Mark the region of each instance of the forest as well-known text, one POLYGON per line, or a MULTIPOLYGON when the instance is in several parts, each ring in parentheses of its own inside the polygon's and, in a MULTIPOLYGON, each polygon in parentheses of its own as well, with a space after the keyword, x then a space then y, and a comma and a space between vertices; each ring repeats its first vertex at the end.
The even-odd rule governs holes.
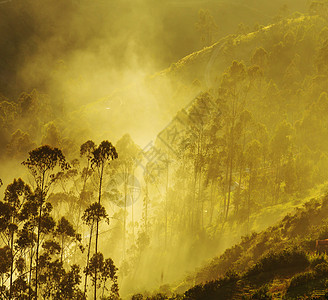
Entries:
POLYGON ((317 241, 328 238, 328 1, 263 1, 257 0, 163 1, 159 5, 149 0, 96 1, 80 0, 13 0, 0 2, 1 57, 0 67, 0 299, 95 299, 163 300, 167 299, 328 299, 328 257, 326 247, 318 248, 317 241))

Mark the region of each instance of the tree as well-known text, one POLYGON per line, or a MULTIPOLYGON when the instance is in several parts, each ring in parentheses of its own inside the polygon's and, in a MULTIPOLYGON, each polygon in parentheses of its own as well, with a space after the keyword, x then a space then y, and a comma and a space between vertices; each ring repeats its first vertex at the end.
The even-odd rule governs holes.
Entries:
POLYGON ((214 34, 216 34, 218 30, 218 27, 213 17, 208 10, 205 10, 201 9, 198 14, 198 22, 196 23, 196 27, 198 31, 199 31, 201 35, 201 39, 203 46, 208 46, 212 44, 214 34))
MULTIPOLYGON (((102 205, 97 202, 96 202, 92 204, 91 204, 85 211, 82 217, 82 219, 86 225, 90 227, 90 233, 88 246, 87 259, 86 269, 88 269, 90 255, 91 249, 91 245, 93 233, 93 228, 95 223, 99 222, 104 219, 108 219, 108 217, 105 209, 102 205)), ((85 275, 84 294, 86 294, 87 286, 88 273, 86 271, 85 275)))
POLYGON ((228 70, 223 76, 221 85, 219 91, 219 98, 225 98, 225 104, 222 108, 222 115, 224 119, 225 131, 223 138, 226 150, 225 151, 225 160, 226 166, 225 175, 224 208, 225 220, 227 220, 230 206, 233 180, 233 172, 237 155, 238 141, 240 140, 243 128, 242 123, 247 121, 243 121, 243 113, 246 106, 247 98, 250 87, 245 67, 241 62, 234 61, 228 70))
POLYGON ((291 136, 293 129, 291 125, 285 120, 278 125, 275 134, 271 141, 271 154, 272 160, 275 170, 275 175, 273 191, 273 201, 276 203, 279 197, 281 180, 281 169, 283 161, 287 159, 290 150, 292 145, 291 140, 291 136))
MULTIPOLYGON (((104 172, 106 166, 113 160, 118 158, 118 155, 114 146, 110 142, 106 140, 101 143, 92 153, 91 165, 97 172, 99 182, 98 199, 98 205, 101 206, 102 187, 104 172)), ((95 251, 96 255, 98 251, 99 218, 96 218, 96 232, 95 251)), ((97 268, 95 271, 95 280, 94 299, 96 300, 97 288, 97 283, 96 285, 97 277, 97 268)))
POLYGON ((66 170, 70 167, 65 158, 61 150, 46 145, 35 149, 29 152, 29 156, 27 160, 21 163, 26 166, 32 175, 34 179, 36 186, 36 193, 38 196, 38 211, 39 213, 37 229, 38 227, 36 250, 35 284, 35 291, 37 297, 38 295, 38 280, 39 256, 40 236, 42 229, 42 216, 43 208, 47 194, 50 188, 55 181, 55 173, 57 168, 62 171, 66 170))
POLYGON ((247 145, 246 154, 246 162, 248 169, 249 176, 248 181, 248 189, 247 206, 247 210, 248 214, 247 215, 248 225, 249 227, 249 223, 250 211, 251 201, 252 191, 254 187, 256 174, 257 173, 257 169, 259 165, 261 157, 261 153, 262 149, 260 142, 257 140, 253 140, 247 145))
POLYGON ((134 194, 134 173, 136 166, 136 159, 140 150, 138 146, 133 141, 129 134, 126 134, 117 142, 116 147, 117 151, 120 153, 120 157, 116 160, 113 166, 116 170, 118 174, 119 180, 123 181, 124 204, 123 237, 123 258, 126 250, 126 228, 127 208, 128 196, 131 204, 132 212, 131 210, 132 218, 132 235, 134 239, 134 198, 133 200, 134 194))
POLYGON ((116 276, 117 269, 114 264, 113 260, 109 258, 104 260, 103 254, 99 252, 94 254, 90 260, 88 267, 85 269, 85 273, 93 277, 93 281, 92 279, 93 285, 97 285, 97 289, 102 287, 102 299, 108 299, 119 300, 119 293, 117 279, 117 274, 116 276), (106 284, 109 279, 111 280, 110 297, 104 298, 104 294, 105 290, 109 291, 106 284), (98 285, 96 284, 98 280, 98 285))
POLYGON ((32 142, 29 134, 24 132, 19 129, 17 130, 11 135, 11 139, 7 146, 7 153, 8 153, 10 157, 17 158, 21 158, 21 157, 26 155, 26 153, 34 148, 35 148, 35 144, 32 142))
POLYGON ((71 223, 64 217, 62 217, 58 222, 55 232, 55 235, 59 237, 61 245, 61 254, 60 261, 63 262, 64 249, 66 248, 66 244, 70 242, 76 241, 79 242, 81 241, 81 235, 77 234, 71 223))
POLYGON ((87 164, 85 168, 83 169, 82 173, 83 181, 82 190, 80 194, 80 197, 81 201, 85 201, 86 197, 86 187, 87 181, 90 177, 92 173, 92 169, 90 169, 91 166, 92 154, 96 147, 95 143, 93 141, 89 140, 80 146, 80 154, 81 158, 84 157, 87 159, 87 164))
POLYGON ((60 300, 65 299, 69 299, 84 300, 86 299, 83 294, 79 288, 79 285, 81 281, 80 268, 76 265, 72 265, 70 271, 67 272, 63 267, 63 263, 57 258, 61 251, 60 245, 56 242, 51 240, 52 241, 46 241, 43 245, 44 250, 40 258, 40 265, 42 266, 40 276, 40 282, 44 287, 42 290, 42 296, 46 299, 60 300))
POLYGON ((28 198, 31 197, 32 192, 29 186, 23 182, 23 180, 19 178, 18 180, 15 179, 13 183, 7 186, 5 193, 4 200, 0 202, 0 231, 4 240, 6 241, 7 245, 10 249, 10 274, 9 295, 9 299, 12 299, 12 295, 13 291, 12 286, 13 286, 14 264, 15 257, 21 252, 19 247, 14 248, 15 237, 19 229, 21 223, 27 220, 28 216, 24 216, 22 213, 23 206, 25 201, 28 201, 28 198))

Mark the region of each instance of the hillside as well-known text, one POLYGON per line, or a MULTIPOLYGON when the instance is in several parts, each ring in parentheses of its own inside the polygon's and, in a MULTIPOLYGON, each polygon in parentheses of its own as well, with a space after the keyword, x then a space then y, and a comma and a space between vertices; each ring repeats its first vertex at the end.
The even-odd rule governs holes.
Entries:
MULTIPOLYGON (((99 285, 104 299, 135 298, 229 299, 281 297, 294 298, 305 293, 325 294, 326 257, 312 254, 314 240, 326 235, 328 160, 328 1, 312 3, 308 14, 295 13, 275 19, 271 25, 257 26, 251 30, 244 27, 237 33, 226 36, 210 46, 190 54, 160 72, 148 77, 141 67, 137 72, 111 69, 106 59, 97 66, 97 51, 76 56, 73 60, 81 77, 74 77, 64 61, 60 62, 54 76, 70 89, 63 91, 61 84, 52 86, 62 97, 60 102, 54 101, 53 95, 36 89, 23 93, 14 101, 1 96, 0 109, 0 140, 1 182, 3 194, 0 233, 3 239, 0 250, 8 256, 0 273, 3 280, 0 292, 12 300, 12 291, 30 297, 34 291, 46 299, 61 299, 61 291, 83 300, 97 294, 99 285), (122 84, 111 82, 112 76, 122 79, 122 84), (64 69, 68 76, 61 77, 64 69), (81 76, 89 70, 88 77, 81 76)), ((99 52, 108 54, 108 48, 99 43, 99 52)), ((239 10, 247 3, 238 0, 239 10)), ((76 37, 83 49, 83 37, 76 37)), ((71 0, 72 10, 78 2, 71 0)), ((135 62, 139 56, 132 55, 131 60, 135 62)))
MULTIPOLYGON (((162 287, 162 292, 154 296, 148 296, 147 299, 295 299, 326 299, 325 296, 328 291, 327 281, 328 271, 328 258, 326 254, 316 252, 316 240, 328 238, 328 195, 314 198, 285 216, 281 221, 261 232, 242 237, 241 242, 225 250, 221 256, 215 258, 205 266, 192 275, 188 276, 178 287, 171 286, 171 290, 165 291, 172 296, 165 296, 164 287, 162 287), (195 286, 187 290, 186 286, 195 286)), ((131 299, 146 299, 140 295, 131 299)))
MULTIPOLYGON (((171 185, 169 197, 172 233, 179 231, 179 226, 186 226, 181 233, 186 244, 191 243, 187 258, 176 255, 191 268, 191 259, 195 266, 200 266, 204 258, 221 251, 237 242, 239 237, 254 231, 258 232, 275 223, 292 205, 299 206, 306 197, 316 197, 314 190, 327 180, 327 136, 325 115, 327 111, 326 83, 327 79, 325 54, 326 50, 326 20, 319 16, 300 16, 263 28, 250 34, 226 38, 210 47, 190 55, 155 77, 155 81, 172 76, 172 86, 193 82, 208 92, 200 95, 188 106, 181 110, 162 132, 158 135, 156 145, 169 153, 169 157, 176 162, 171 168, 171 185), (168 145, 173 131, 187 126, 191 131, 174 137, 175 143, 168 145), (193 114, 205 111, 205 117, 194 118, 193 114), (186 229, 190 230, 190 241, 185 237, 186 229), (210 107, 206 112, 206 102, 210 107)), ((237 262, 243 266, 238 272, 245 272, 258 257, 253 257, 247 251, 236 246, 243 260, 237 262)), ((180 291, 191 285, 213 279, 204 270, 189 278, 189 283, 183 284, 176 291, 180 291)), ((175 291, 173 285, 166 281, 170 286, 163 285, 161 291, 169 294, 175 291)), ((224 263, 213 272, 216 276, 230 267, 224 263)), ((192 300, 193 293, 201 293, 199 286, 189 292, 192 300)), ((173 240, 176 244, 172 248, 178 247, 179 241, 173 240)), ((171 269, 167 268, 165 272, 174 273, 171 269)), ((284 245, 277 243, 277 250, 284 245)), ((243 288, 240 294, 249 292, 243 288)))
POLYGON ((208 265, 197 273, 194 281, 204 283, 223 277, 215 283, 208 283, 202 286, 197 286, 186 292, 186 299, 222 299, 227 298, 219 291, 225 288, 226 281, 237 282, 236 289, 236 295, 231 296, 231 299, 237 299, 242 295, 249 295, 253 293, 253 299, 258 299, 256 295, 271 295, 274 299, 285 297, 284 299, 301 299, 301 297, 322 295, 327 292, 326 280, 328 275, 328 262, 326 254, 317 254, 315 245, 316 239, 326 239, 328 235, 327 226, 328 196, 315 198, 305 204, 302 208, 298 208, 294 213, 286 215, 282 221, 260 233, 247 236, 242 238, 242 242, 226 250, 223 255, 215 259, 208 265), (229 275, 224 277, 223 270, 229 275), (205 295, 213 295, 209 297, 205 295))

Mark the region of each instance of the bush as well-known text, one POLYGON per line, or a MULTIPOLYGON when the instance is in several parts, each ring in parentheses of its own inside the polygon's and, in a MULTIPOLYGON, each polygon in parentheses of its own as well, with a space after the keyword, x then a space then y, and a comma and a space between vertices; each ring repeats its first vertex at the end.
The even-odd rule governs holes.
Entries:
POLYGON ((324 263, 326 263, 327 262, 325 256, 325 254, 321 254, 318 256, 319 255, 314 255, 310 260, 310 264, 311 268, 313 268, 318 265, 324 263))
POLYGON ((292 277, 288 290, 290 290, 299 287, 305 287, 307 284, 315 279, 315 275, 311 270, 310 272, 306 272, 304 273, 298 274, 292 277))
POLYGON ((148 297, 145 299, 150 300, 165 300, 169 298, 165 295, 161 293, 159 293, 153 296, 148 297))
POLYGON ((190 300, 195 299, 199 300, 203 299, 205 300, 209 300, 213 299, 218 300, 223 299, 221 300, 231 299, 236 289, 236 283, 240 278, 238 274, 233 272, 228 272, 225 277, 218 280, 209 282, 204 285, 198 285, 185 292, 184 299, 188 299, 190 300))
POLYGON ((265 299, 267 300, 272 299, 272 295, 269 292, 269 290, 268 285, 264 285, 262 286, 254 292, 252 293, 251 298, 251 299, 258 300, 265 299))
POLYGON ((328 263, 326 262, 322 262, 324 263, 317 264, 314 269, 315 273, 319 276, 327 276, 328 274, 328 263))
POLYGON ((280 252, 276 252, 272 251, 267 254, 260 259, 257 263, 246 272, 246 276, 253 276, 258 275, 262 273, 267 273, 269 272, 274 273, 282 269, 292 269, 303 270, 309 265, 309 261, 307 255, 304 251, 297 248, 290 249, 286 249, 280 252))

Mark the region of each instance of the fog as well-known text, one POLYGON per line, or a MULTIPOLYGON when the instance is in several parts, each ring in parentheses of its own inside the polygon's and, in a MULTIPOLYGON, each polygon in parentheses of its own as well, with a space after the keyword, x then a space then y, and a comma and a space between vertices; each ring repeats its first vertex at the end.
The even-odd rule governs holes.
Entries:
MULTIPOLYGON (((326 71, 324 61, 327 18, 310 11, 310 1, 184 0, 177 1, 131 0, 65 0, 13 0, 0 2, 0 32, 1 158, 0 177, 3 182, 1 193, 13 179, 19 177, 36 189, 33 177, 21 163, 29 157, 29 151, 42 145, 60 148, 76 173, 59 176, 47 195, 56 221, 63 215, 80 231, 85 248, 83 253, 77 251, 76 241, 67 247, 64 265, 67 269, 72 261, 80 265, 83 286, 86 254, 92 227, 80 219, 87 206, 101 198, 108 215, 109 224, 102 222, 99 226, 99 250, 118 267, 118 285, 122 299, 130 299, 133 294, 142 293, 147 296, 160 292, 169 295, 183 292, 202 281, 195 273, 211 259, 240 241, 241 237, 271 226, 298 205, 319 185, 327 181, 327 140, 321 138, 327 131, 320 111, 327 109, 326 71), (80 146, 90 139, 97 145, 107 139, 117 148, 118 156, 105 169, 103 177, 91 171, 87 156, 80 156, 80 146), (151 144, 167 155, 158 174, 149 172, 146 154, 151 144), (166 144, 161 137, 168 134, 175 121, 184 129, 184 135, 166 144), (191 118, 192 113, 202 108, 203 101, 212 105, 205 117, 205 121, 191 118), (127 186, 133 190, 127 197, 127 186)), ((91 300, 93 288, 89 278, 87 294, 91 300)))

